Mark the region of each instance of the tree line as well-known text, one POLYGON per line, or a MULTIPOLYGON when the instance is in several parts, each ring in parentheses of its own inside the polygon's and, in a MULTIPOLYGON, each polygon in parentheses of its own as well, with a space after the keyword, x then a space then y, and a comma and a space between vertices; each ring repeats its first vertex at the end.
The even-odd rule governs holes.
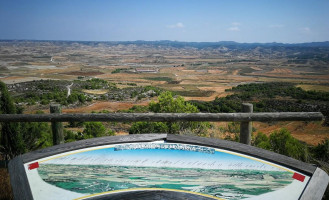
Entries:
POLYGON ((269 83, 255 83, 240 85, 229 90, 228 90, 235 93, 226 97, 217 98, 213 101, 209 102, 195 101, 191 101, 192 104, 196 106, 201 112, 220 113, 226 113, 241 112, 241 104, 244 102, 250 102, 253 104, 255 112, 321 112, 326 118, 324 125, 329 126, 329 92, 315 91, 306 91, 292 83, 276 82, 269 83))
MULTIPOLYGON (((50 129, 49 123, 43 122, 26 122, 22 123, 18 122, 12 122, 8 123, 0 123, 0 159, 9 160, 18 155, 31 151, 42 148, 48 147, 53 145, 51 127, 50 129)), ((73 132, 65 130, 65 138, 66 142, 69 142, 77 140, 86 139, 94 137, 99 137, 109 135, 114 135, 114 132, 111 130, 107 130, 102 123, 98 122, 87 122, 81 125, 85 128, 80 134, 73 134, 73 132)), ((15 104, 13 99, 8 90, 5 83, 0 81, 0 114, 22 114, 23 110, 18 104, 15 104)), ((42 114, 42 112, 38 111, 37 114, 42 114)))
MULTIPOLYGON (((18 155, 41 148, 52 146, 52 136, 49 124, 44 122, 22 123, 10 122, 12 123, 0 123, 0 154, 3 159, 11 159, 18 155)), ((253 134, 252 141, 252 145, 281 154, 286 155, 305 162, 316 164, 322 167, 325 171, 329 172, 329 138, 316 146, 311 146, 301 142, 294 138, 286 128, 272 133, 268 136, 262 133, 253 134)), ((152 133, 190 134, 201 136, 206 136, 209 129, 212 125, 207 122, 136 122, 131 124, 129 134, 152 133)), ((173 97, 172 92, 164 91, 158 96, 158 102, 152 102, 147 106, 136 106, 128 110, 128 112, 144 112, 167 113, 193 113, 200 112, 202 105, 209 109, 212 104, 198 104, 187 102, 181 97, 173 97)), ((96 137, 116 135, 111 129, 106 129, 102 122, 69 122, 68 126, 75 127, 84 127, 83 131, 75 133, 69 130, 65 130, 65 142, 69 142, 96 137)), ((21 114, 22 110, 15 104, 4 83, 0 81, 0 114, 21 114)), ((226 111, 228 112, 239 111, 241 104, 237 102, 242 100, 235 95, 225 98, 218 98, 214 101, 216 103, 213 111, 220 112, 226 111)), ((247 90, 255 93, 255 95, 261 96, 262 92, 266 94, 268 92, 263 88, 272 87, 276 84, 263 86, 259 85, 245 86, 247 90)), ((231 122, 228 126, 227 131, 234 133, 236 137, 228 137, 224 139, 238 141, 239 124, 235 122, 231 122)), ((238 94, 243 96, 243 87, 238 87, 237 91, 242 92, 238 94)))
MULTIPOLYGON (((13 122, 9 123, 1 123, 0 142, 0 149, 2 157, 6 159, 10 159, 17 155, 40 148, 43 148, 52 145, 52 136, 49 124, 44 122, 38 123, 20 123, 13 122)), ((293 157, 302 161, 324 163, 328 162, 329 154, 329 141, 327 140, 315 147, 311 147, 298 141, 286 130, 282 130, 272 133, 269 137, 264 134, 259 133, 254 137, 252 142, 254 146, 274 151, 278 153, 293 157)), ((152 133, 191 134, 201 136, 206 136, 209 129, 213 126, 207 122, 136 122, 131 124, 129 130, 129 134, 152 133)), ((143 112, 166 113, 195 113, 200 112, 199 107, 193 103, 187 102, 180 96, 174 97, 172 93, 168 91, 163 91, 159 96, 157 102, 152 102, 147 106, 136 106, 127 111, 130 112, 143 112)), ((116 135, 113 131, 104 127, 103 123, 99 122, 69 122, 68 126, 75 127, 84 127, 83 131, 75 133, 69 130, 65 130, 65 138, 66 142, 70 142, 78 140, 111 135, 116 135)), ((0 114, 21 114, 23 109, 19 109, 15 104, 4 83, 0 82, 0 114)), ((217 111, 222 111, 228 108, 233 110, 235 107, 240 109, 241 105, 234 101, 230 101, 230 98, 237 98, 234 96, 229 98, 216 99, 217 104, 216 107, 217 111)), ((233 140, 237 139, 239 131, 237 123, 233 122, 228 126, 228 131, 235 133, 236 137, 233 140)), ((225 138, 231 140, 233 138, 225 138)))

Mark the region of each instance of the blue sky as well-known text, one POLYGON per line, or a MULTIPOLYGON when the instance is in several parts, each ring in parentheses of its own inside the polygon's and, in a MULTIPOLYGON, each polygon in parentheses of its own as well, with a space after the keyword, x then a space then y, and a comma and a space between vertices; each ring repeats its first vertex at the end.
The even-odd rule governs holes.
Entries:
POLYGON ((320 41, 329 41, 329 0, 323 0, 204 0, 71 0, 0 0, 0 39, 26 39, 49 40, 120 41, 148 40, 207 41, 269 42, 298 43, 320 41))

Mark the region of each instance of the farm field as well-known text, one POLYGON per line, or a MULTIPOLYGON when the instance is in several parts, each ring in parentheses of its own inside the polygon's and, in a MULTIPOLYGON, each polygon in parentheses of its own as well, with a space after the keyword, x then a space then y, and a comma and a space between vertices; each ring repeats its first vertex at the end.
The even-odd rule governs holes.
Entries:
POLYGON ((299 64, 301 59, 296 58, 291 59, 289 54, 302 52, 297 48, 293 53, 281 51, 281 55, 276 56, 277 52, 267 53, 259 54, 255 49, 224 51, 220 48, 211 50, 186 47, 187 48, 159 47, 149 45, 139 46, 135 44, 124 45, 120 44, 97 43, 93 44, 78 42, 71 44, 52 42, 19 42, 1 41, 0 62, 0 80, 8 84, 43 79, 74 80, 78 79, 99 78, 112 82, 121 83, 135 83, 139 85, 150 85, 157 86, 175 91, 193 91, 185 97, 204 97, 204 93, 197 94, 202 90, 210 93, 205 97, 210 99, 223 94, 222 88, 226 88, 242 84, 254 82, 282 81, 295 82, 314 85, 312 89, 318 87, 324 90, 329 89, 329 72, 327 64, 323 61, 312 60, 302 60, 303 64, 299 64), (116 73, 112 73, 117 69, 121 69, 116 73))
MULTIPOLYGON (((117 96, 111 96, 112 91, 110 87, 90 88, 82 88, 80 92, 90 97, 90 101, 83 104, 64 105, 63 113, 79 113, 100 112, 104 110, 111 112, 116 112, 129 109, 136 105, 145 106, 158 99, 149 94, 135 98, 133 88, 152 86, 153 87, 171 91, 178 95, 183 96, 186 101, 196 101, 211 102, 218 98, 222 98, 234 93, 228 89, 242 84, 274 82, 289 82, 307 91, 312 90, 329 92, 329 63, 328 59, 329 47, 321 48, 315 47, 280 47, 257 44, 230 46, 225 44, 217 43, 211 47, 200 47, 187 44, 182 47, 175 47, 176 43, 146 42, 142 44, 131 42, 122 43, 116 42, 69 42, 47 41, 0 41, 0 80, 9 85, 44 80, 56 80, 62 83, 60 90, 64 92, 68 86, 73 83, 72 90, 77 90, 80 84, 91 79, 100 79, 116 87, 115 91, 122 90, 117 96)), ((276 125, 257 124, 257 130, 268 133, 279 127, 288 127, 296 138, 310 144, 316 144, 329 136, 329 129, 320 124, 312 125, 295 122, 276 125)), ((38 103, 32 105, 24 104, 25 113, 32 113, 37 110, 49 111, 47 102, 42 105, 38 103)))

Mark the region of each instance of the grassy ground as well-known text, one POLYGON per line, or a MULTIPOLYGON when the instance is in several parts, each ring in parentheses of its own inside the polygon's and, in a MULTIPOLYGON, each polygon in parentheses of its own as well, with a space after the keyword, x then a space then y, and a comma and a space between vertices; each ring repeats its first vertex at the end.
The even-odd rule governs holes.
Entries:
POLYGON ((320 91, 329 92, 329 86, 327 85, 309 85, 299 84, 301 85, 297 85, 297 87, 301 87, 303 89, 308 91, 311 90, 320 91))
POLYGON ((295 122, 274 122, 268 123, 254 122, 252 126, 256 128, 256 133, 259 132, 266 133, 264 134, 269 135, 275 131, 279 131, 282 128, 286 128, 290 133, 291 131, 292 136, 300 141, 307 143, 309 145, 317 145, 327 138, 328 138, 329 128, 329 127, 324 126, 323 127, 322 122, 299 122, 293 121, 295 122))

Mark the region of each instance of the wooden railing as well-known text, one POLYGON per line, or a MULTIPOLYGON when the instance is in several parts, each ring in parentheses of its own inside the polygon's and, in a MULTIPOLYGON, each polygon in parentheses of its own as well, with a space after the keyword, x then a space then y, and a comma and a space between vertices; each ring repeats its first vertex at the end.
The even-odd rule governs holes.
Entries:
MULTIPOLYGON (((250 145, 251 141, 252 125, 253 121, 263 122, 282 121, 320 121, 324 119, 323 113, 317 112, 283 112, 253 113, 253 105, 248 103, 242 103, 242 109, 243 113, 130 113, 88 114, 61 114, 61 105, 55 104, 50 106, 50 114, 0 114, 0 123, 19 122, 52 122, 53 144, 55 145, 64 143, 63 127, 62 122, 67 122, 74 121, 81 122, 90 121, 113 122, 135 122, 140 121, 161 122, 193 121, 224 122, 228 122, 232 121, 236 122, 240 122, 240 142, 246 144, 250 145)), ((0 168, 7 168, 8 161, 0 161, 0 168)))
POLYGON ((253 121, 263 122, 280 121, 320 121, 324 119, 324 116, 319 112, 281 112, 253 113, 253 109, 252 104, 245 103, 241 105, 243 113, 125 113, 93 114, 62 114, 60 105, 56 104, 50 106, 51 114, 0 114, 0 122, 8 123, 9 122, 52 122, 53 140, 54 144, 59 144, 64 143, 63 129, 62 122, 78 121, 79 122, 89 121, 116 122, 131 122, 144 121, 157 122, 161 121, 165 122, 192 121, 227 122, 232 121, 237 122, 241 122, 240 127, 240 142, 246 144, 250 144, 251 140, 252 124, 253 121))
MULTIPOLYGON (((252 104, 243 104, 242 109, 243 113, 120 113, 98 114, 62 114, 60 105, 51 105, 50 110, 51 114, 0 114, 0 123, 19 122, 52 122, 53 144, 63 144, 51 147, 46 151, 32 152, 15 158, 9 162, 9 171, 13 188, 15 199, 33 199, 26 176, 23 165, 24 158, 24 163, 32 161, 25 159, 39 158, 41 154, 45 157, 66 151, 100 145, 109 144, 109 141, 123 141, 127 142, 132 141, 154 141, 154 137, 156 137, 170 141, 212 146, 228 150, 232 150, 283 165, 307 173, 311 178, 301 199, 321 199, 328 183, 328 175, 320 169, 312 165, 305 163, 268 151, 245 145, 222 140, 213 141, 211 138, 191 138, 184 136, 168 134, 152 134, 118 137, 94 138, 89 140, 81 141, 70 144, 64 144, 63 126, 61 122, 79 121, 128 122, 145 121, 156 122, 161 121, 166 122, 189 121, 198 121, 227 122, 231 121, 240 122, 240 142, 246 144, 250 145, 252 128, 252 121, 266 122, 277 121, 321 121, 325 117, 319 112, 296 112, 262 113, 253 113, 253 109, 252 104), (26 198, 30 195, 32 197, 26 198), (147 139, 144 138, 151 137, 147 139)), ((9 161, 0 161, 0 168, 7 168, 9 161)), ((150 196, 154 196, 157 192, 151 191, 151 193, 140 199, 145 199, 150 196)))
POLYGON ((93 114, 0 114, 0 122, 63 122, 76 121, 80 122, 91 121, 97 121, 106 122, 110 121, 115 122, 130 122, 143 121, 158 122, 162 121, 164 122, 187 121, 207 121, 214 122, 218 121, 229 122, 229 121, 242 122, 258 121, 258 122, 281 121, 321 121, 323 117, 322 113, 318 112, 280 112, 276 113, 125 113, 93 114))

